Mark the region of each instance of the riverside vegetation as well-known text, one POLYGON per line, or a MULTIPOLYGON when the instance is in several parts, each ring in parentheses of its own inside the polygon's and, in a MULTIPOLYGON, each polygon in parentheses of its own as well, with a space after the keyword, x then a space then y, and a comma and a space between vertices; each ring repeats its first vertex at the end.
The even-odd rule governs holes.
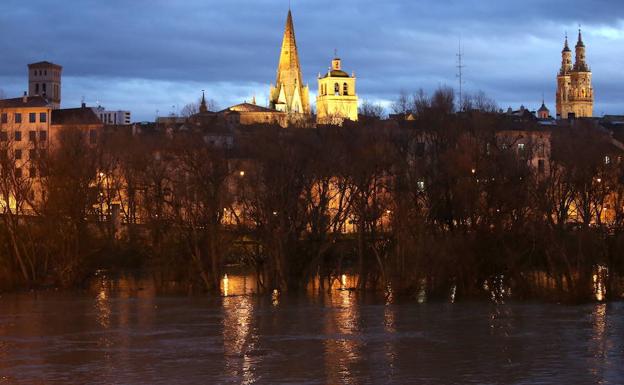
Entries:
POLYGON ((44 171, 39 182, 15 173, 9 150, 1 153, 0 195, 13 199, 13 209, 4 206, 0 224, 0 284, 6 289, 37 287, 77 287, 101 268, 142 268, 163 282, 176 281, 199 290, 216 291, 228 265, 239 264, 256 273, 261 291, 298 291, 315 279, 324 287, 346 271, 358 274, 358 289, 391 290, 394 294, 412 296, 425 289, 429 298, 473 298, 489 294, 486 289, 499 284, 510 290, 515 298, 548 298, 579 301, 594 299, 596 274, 603 275, 605 294, 613 299, 621 292, 620 279, 624 266, 624 164, 614 149, 610 134, 595 127, 591 121, 579 120, 565 127, 540 128, 534 121, 514 121, 481 98, 473 98, 461 113, 455 112, 453 91, 441 88, 434 95, 400 99, 394 108, 413 111, 416 120, 389 124, 376 118, 379 109, 365 103, 360 122, 310 128, 262 126, 240 128, 233 147, 207 145, 204 131, 165 132, 137 135, 117 130, 104 131, 95 147, 88 144, 79 128, 61 131, 57 148, 33 161, 44 171), (530 163, 535 151, 544 151, 541 144, 502 132, 531 132, 548 135, 549 166, 541 169, 530 163), (40 182, 43 198, 34 200, 30 191, 40 182), (521 138, 525 145, 520 152, 515 142, 521 138), (118 207, 118 216, 111 215, 112 207, 118 207))

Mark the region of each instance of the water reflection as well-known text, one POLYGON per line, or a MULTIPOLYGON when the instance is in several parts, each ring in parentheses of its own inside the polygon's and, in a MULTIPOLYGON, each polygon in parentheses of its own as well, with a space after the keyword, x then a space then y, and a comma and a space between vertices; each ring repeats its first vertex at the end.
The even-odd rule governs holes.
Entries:
POLYGON ((252 325, 254 314, 254 304, 250 296, 227 296, 223 298, 223 335, 226 372, 230 378, 240 378, 242 384, 253 384, 257 379, 255 373, 255 367, 260 357, 254 353, 258 342, 258 336, 254 333, 252 325))
POLYGON ((358 383, 352 372, 352 368, 361 357, 361 351, 362 343, 359 337, 359 320, 360 316, 355 297, 355 292, 348 290, 349 277, 343 275, 340 282, 342 289, 330 293, 331 311, 327 312, 324 322, 327 338, 324 343, 325 347, 325 365, 328 384, 354 384, 358 383))
POLYGON ((347 384, 385 383, 409 384, 498 383, 589 383, 620 384, 624 374, 621 364, 624 350, 624 303, 600 303, 593 306, 565 306, 534 304, 461 303, 454 305, 435 303, 417 306, 415 301, 395 298, 390 286, 383 297, 353 290, 357 277, 337 275, 330 291, 304 296, 275 292, 262 296, 241 294, 256 290, 254 278, 229 273, 227 280, 227 296, 158 296, 149 282, 126 277, 115 279, 100 277, 88 293, 43 293, 0 297, 0 384, 80 383, 177 384, 198 383, 249 384, 300 383, 347 384))
POLYGON ((595 306, 592 314, 593 334, 592 339, 594 343, 594 357, 601 358, 605 356, 606 349, 607 313, 607 304, 602 303, 595 306))
POLYGON ((597 301, 601 302, 605 300, 607 295, 608 270, 607 266, 603 265, 598 265, 594 267, 593 280, 594 295, 597 301))

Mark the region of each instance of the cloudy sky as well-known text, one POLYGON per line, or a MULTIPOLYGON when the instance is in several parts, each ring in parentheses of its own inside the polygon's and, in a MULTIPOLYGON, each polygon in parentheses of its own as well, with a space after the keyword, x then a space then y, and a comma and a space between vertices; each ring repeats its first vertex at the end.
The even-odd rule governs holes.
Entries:
MULTIPOLYGON (((528 0, 522 1, 488 0, 291 0, 304 77, 315 94, 317 74, 326 70, 336 48, 347 71, 357 73, 359 98, 389 104, 402 90, 413 92, 421 88, 429 92, 442 84, 457 87, 456 54, 460 37, 463 44, 465 88, 469 92, 483 91, 496 100, 501 107, 525 105, 537 109, 544 93, 548 107, 554 109, 555 79, 559 66, 564 34, 567 30, 574 46, 579 23, 583 27, 588 59, 593 71, 597 115, 624 113, 624 0, 528 0)), ((196 100, 202 89, 223 108, 256 97, 259 103, 265 104, 270 84, 274 79, 289 0, 1 0, 0 27, 0 88, 6 96, 19 96, 27 87, 26 63, 47 60, 63 65, 63 107, 79 106, 82 97, 90 106, 99 103, 110 109, 127 109, 133 111, 133 120, 153 120, 156 114, 167 115, 196 100)))

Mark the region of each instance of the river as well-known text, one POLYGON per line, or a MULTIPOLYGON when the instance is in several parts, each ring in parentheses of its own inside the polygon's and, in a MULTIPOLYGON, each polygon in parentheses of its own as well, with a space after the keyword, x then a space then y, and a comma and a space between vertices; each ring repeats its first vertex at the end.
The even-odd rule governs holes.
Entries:
POLYGON ((533 303, 419 303, 342 290, 331 290, 328 294, 253 296, 253 283, 241 277, 228 277, 224 288, 228 296, 160 295, 149 281, 126 278, 112 280, 102 276, 91 290, 80 292, 39 292, 2 295, 0 299, 0 384, 393 384, 624 384, 624 303, 599 303, 579 306, 533 303))

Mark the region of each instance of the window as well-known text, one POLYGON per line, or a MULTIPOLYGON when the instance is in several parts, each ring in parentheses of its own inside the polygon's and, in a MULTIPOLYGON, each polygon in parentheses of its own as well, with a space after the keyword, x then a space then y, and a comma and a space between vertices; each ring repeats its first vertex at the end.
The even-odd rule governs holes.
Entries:
POLYGON ((8 135, 7 131, 0 131, 0 141, 5 142, 8 140, 8 135))
POLYGON ((22 123, 22 114, 20 113, 15 113, 15 123, 22 123))
POLYGON ((8 123, 8 114, 6 113, 2 113, 0 117, 0 122, 4 124, 8 123))
POLYGON ((521 152, 525 150, 525 144, 523 143, 519 143, 518 146, 518 150, 521 152))
POLYGON ((37 171, 35 167, 31 167, 29 170, 29 177, 31 178, 35 178, 37 175, 37 171))
POLYGON ((47 139, 47 131, 40 131, 39 133, 39 137, 40 141, 45 142, 47 139))
POLYGON ((38 95, 39 93, 39 85, 37 82, 35 85, 35 94, 38 95))
POLYGON ((611 159, 608 155, 604 157, 604 159, 605 165, 609 165, 611 163, 611 159))
POLYGON ((35 160, 37 157, 37 151, 34 149, 30 149, 29 152, 29 159, 31 160, 35 160))
POLYGON ((15 131, 14 135, 14 139, 16 142, 20 142, 22 139, 21 131, 15 131))
POLYGON ((348 84, 345 82, 343 85, 343 95, 349 95, 348 84))
POLYGON ((29 113, 29 122, 32 123, 36 123, 36 113, 29 113))
POLYGON ((42 86, 42 92, 44 95, 48 92, 47 91, 46 83, 43 83, 42 86))
POLYGON ((22 150, 18 149, 17 148, 14 152, 15 158, 15 160, 21 160, 22 158, 22 150))
POLYGON ((36 131, 29 131, 29 141, 31 142, 35 142, 36 140, 36 131))
POLYGON ((42 123, 46 123, 47 121, 47 113, 43 112, 41 113, 40 114, 40 122, 42 123))
POLYGON ((21 178, 22 176, 22 172, 21 168, 16 168, 15 171, 15 177, 17 178, 21 178))
POLYGON ((543 159, 539 159, 538 162, 538 171, 541 175, 542 174, 545 172, 545 160, 543 159))
POLYGON ((417 184, 418 191, 423 192, 425 189, 425 182, 421 180, 422 181, 418 181, 417 184))
POLYGON ((334 93, 335 95, 339 95, 340 91, 340 87, 338 83, 335 83, 334 88, 334 93))

